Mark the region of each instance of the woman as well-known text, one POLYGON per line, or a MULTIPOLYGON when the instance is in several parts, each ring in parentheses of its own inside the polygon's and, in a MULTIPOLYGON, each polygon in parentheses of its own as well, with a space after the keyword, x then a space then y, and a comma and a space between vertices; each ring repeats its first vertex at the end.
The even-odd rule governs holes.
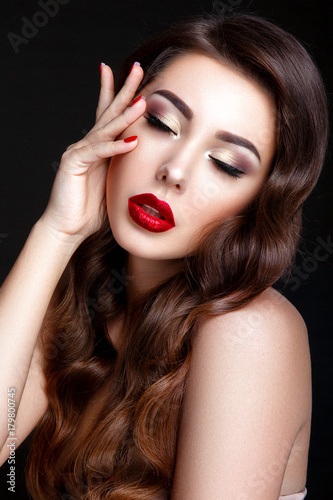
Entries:
MULTIPOLYGON (((64 153, 47 209, 35 225, 18 260, 1 289, 2 395, 14 386, 17 446, 38 423, 27 467, 27 482, 33 498, 146 499, 304 499, 311 414, 311 381, 309 351, 305 325, 296 310, 270 286, 291 266, 298 243, 302 205, 318 178, 324 157, 327 133, 326 99, 320 76, 308 54, 293 37, 268 22, 255 17, 239 14, 221 20, 210 16, 187 20, 154 38, 125 61, 114 98, 111 68, 101 64, 101 90, 95 126, 84 139, 73 145, 64 153), (29 294, 22 293, 22 283, 29 283, 29 294)), ((7 459, 7 412, 2 412, 2 462, 7 459)))

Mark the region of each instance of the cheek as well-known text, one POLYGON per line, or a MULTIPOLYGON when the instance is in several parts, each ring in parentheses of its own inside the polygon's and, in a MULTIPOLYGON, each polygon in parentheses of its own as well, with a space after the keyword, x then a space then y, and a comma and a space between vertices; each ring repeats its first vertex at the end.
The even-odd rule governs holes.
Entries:
POLYGON ((139 157, 139 153, 136 147, 132 152, 121 155, 114 156, 110 161, 108 171, 106 186, 106 194, 107 208, 111 222, 111 217, 115 222, 117 215, 122 216, 127 209, 127 199, 137 193, 144 181, 144 177, 142 174, 142 163, 139 157))
POLYGON ((113 197, 113 189, 115 185, 115 172, 114 159, 111 159, 108 170, 106 185, 106 189, 107 205, 109 211, 109 206, 113 197))
POLYGON ((194 190, 189 200, 188 210, 188 214, 196 217, 197 224, 201 225, 219 223, 228 218, 242 213, 253 201, 257 196, 262 186, 263 182, 248 182, 244 179, 234 179, 224 178, 215 180, 214 177, 200 183, 201 189, 194 190))
POLYGON ((120 196, 124 189, 128 184, 131 178, 130 165, 128 159, 128 155, 120 155, 113 157, 110 161, 108 172, 107 181, 107 193, 111 194, 116 197, 120 196))
POLYGON ((122 168, 122 162, 120 157, 115 157, 111 159, 109 166, 106 185, 106 194, 107 210, 109 215, 110 223, 114 214, 115 218, 118 211, 118 209, 121 205, 121 194, 124 193, 124 186, 126 186, 126 180, 124 175, 125 171, 122 168))

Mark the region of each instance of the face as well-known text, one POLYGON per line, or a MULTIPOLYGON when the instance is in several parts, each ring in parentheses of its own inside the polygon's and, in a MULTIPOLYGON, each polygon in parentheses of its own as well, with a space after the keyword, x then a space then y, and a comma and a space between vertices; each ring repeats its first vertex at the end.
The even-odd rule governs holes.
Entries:
POLYGON ((138 135, 138 146, 131 152, 111 159, 107 183, 107 208, 112 231, 118 243, 131 254, 144 258, 158 260, 180 259, 196 250, 203 232, 233 216, 242 213, 255 198, 269 173, 275 149, 275 108, 271 97, 255 82, 231 67, 205 55, 189 54, 174 59, 142 92, 147 101, 146 112, 120 136, 138 135))

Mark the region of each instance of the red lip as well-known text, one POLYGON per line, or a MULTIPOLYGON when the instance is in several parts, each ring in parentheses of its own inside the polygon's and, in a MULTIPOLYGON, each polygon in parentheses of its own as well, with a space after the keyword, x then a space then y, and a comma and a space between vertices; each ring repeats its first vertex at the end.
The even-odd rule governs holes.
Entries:
POLYGON ((171 208, 168 203, 157 198, 154 194, 149 193, 145 193, 129 198, 128 203, 129 215, 135 223, 147 230, 153 232, 164 232, 176 226, 171 208), (146 205, 154 209, 159 212, 163 219, 159 218, 147 213, 142 207, 141 205, 146 205))

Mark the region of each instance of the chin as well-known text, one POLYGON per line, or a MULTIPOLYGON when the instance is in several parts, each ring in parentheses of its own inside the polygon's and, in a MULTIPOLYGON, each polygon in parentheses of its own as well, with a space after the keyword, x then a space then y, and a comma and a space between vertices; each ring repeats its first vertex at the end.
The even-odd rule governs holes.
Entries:
POLYGON ((175 248, 175 240, 172 236, 169 231, 162 233, 155 233, 143 230, 142 228, 133 226, 131 221, 120 222, 118 217, 114 220, 109 215, 110 226, 114 237, 119 246, 131 255, 135 256, 142 259, 151 260, 175 260, 185 258, 186 252, 179 248, 175 248))

